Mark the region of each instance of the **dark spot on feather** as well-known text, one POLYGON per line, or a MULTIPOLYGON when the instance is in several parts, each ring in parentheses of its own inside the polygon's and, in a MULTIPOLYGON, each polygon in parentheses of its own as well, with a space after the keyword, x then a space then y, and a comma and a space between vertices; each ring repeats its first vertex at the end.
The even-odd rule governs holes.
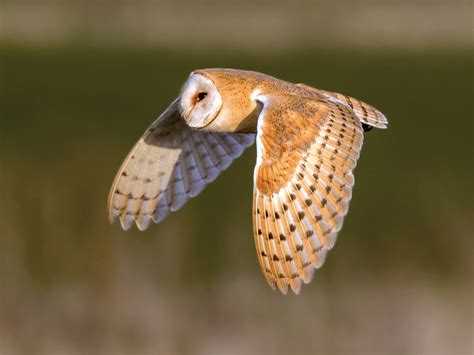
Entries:
POLYGON ((291 262, 293 259, 291 255, 285 255, 285 261, 287 261, 291 262))
POLYGON ((303 211, 299 211, 298 213, 298 217, 301 221, 305 216, 305 213, 303 211))
POLYGON ((311 237, 314 233, 314 231, 313 230, 310 230, 306 231, 306 236, 307 238, 311 237))
POLYGON ((318 248, 313 248, 312 251, 313 255, 315 253, 317 253, 322 250, 323 246, 322 245, 320 246, 316 247, 318 248))
POLYGON ((289 227, 291 232, 294 232, 296 230, 296 226, 294 224, 290 224, 290 226, 289 227))
POLYGON ((312 200, 310 199, 306 199, 305 202, 306 205, 308 206, 312 205, 312 200))
POLYGON ((324 197, 321 201, 321 204, 323 208, 327 203, 327 201, 324 197))
POLYGON ((263 252, 262 250, 261 255, 261 256, 266 257, 267 257, 267 255, 264 250, 263 252))
POLYGON ((323 219, 322 216, 323 215, 318 215, 314 218, 316 218, 316 221, 321 221, 323 219))
POLYGON ((273 261, 279 261, 279 259, 277 255, 273 255, 273 261))
POLYGON ((262 235, 262 233, 261 229, 258 229, 258 235, 262 235))
POLYGON ((270 232, 269 231, 268 236, 269 240, 273 240, 274 238, 272 233, 270 232))
POLYGON ((280 217, 278 213, 279 212, 275 212, 274 217, 275 215, 275 219, 279 219, 280 217))
POLYGON ((284 211, 287 211, 288 210, 288 206, 284 203, 283 202, 283 207, 284 211))
POLYGON ((294 201, 296 198, 296 196, 292 193, 290 193, 289 196, 291 201, 294 201))
POLYGON ((269 211, 265 210, 265 217, 268 217, 268 212, 269 211))
POLYGON ((284 234, 280 234, 279 237, 280 241, 286 241, 286 236, 284 234))
POLYGON ((301 244, 296 246, 296 251, 298 252, 299 251, 303 251, 303 245, 301 244))
POLYGON ((310 189, 313 193, 314 192, 316 191, 316 187, 314 185, 310 185, 310 189))
POLYGON ((298 183, 296 183, 295 186, 297 189, 297 190, 301 190, 301 185, 298 183))

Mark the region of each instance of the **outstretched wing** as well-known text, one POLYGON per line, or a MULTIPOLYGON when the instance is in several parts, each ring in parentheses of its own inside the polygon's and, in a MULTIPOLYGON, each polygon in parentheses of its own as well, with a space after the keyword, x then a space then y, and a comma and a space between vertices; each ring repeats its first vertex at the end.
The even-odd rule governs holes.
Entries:
POLYGON ((372 106, 352 97, 342 94, 327 91, 313 88, 307 85, 303 84, 297 84, 297 86, 301 87, 316 94, 316 95, 320 95, 331 100, 333 100, 349 106, 362 123, 378 128, 387 128, 388 122, 384 114, 372 106))
POLYGON ((283 293, 287 292, 289 285, 295 293, 299 292, 302 282, 307 283, 312 279, 314 270, 323 264, 328 250, 333 247, 348 209, 354 179, 352 171, 355 167, 363 141, 363 133, 360 121, 347 106, 340 103, 314 98, 282 94, 257 96, 264 106, 258 119, 257 138, 257 163, 254 174, 254 197, 253 210, 254 236, 260 265, 267 280, 273 288, 277 286, 283 293))
POLYGON ((193 129, 187 126, 180 115, 178 107, 179 97, 168 108, 148 129, 131 151, 123 163, 112 186, 109 197, 109 217, 112 223, 119 217, 123 229, 129 229, 135 222, 140 230, 146 229, 152 221, 159 223, 172 211, 176 211, 184 205, 190 197, 194 197, 200 193, 206 185, 212 181, 238 157, 242 154, 243 150, 254 142, 255 134, 205 132, 193 129))

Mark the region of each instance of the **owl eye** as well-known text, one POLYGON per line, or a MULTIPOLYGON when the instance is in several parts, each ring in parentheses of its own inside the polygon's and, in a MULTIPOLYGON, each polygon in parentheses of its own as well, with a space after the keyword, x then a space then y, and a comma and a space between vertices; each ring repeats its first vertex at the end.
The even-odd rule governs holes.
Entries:
POLYGON ((207 93, 205 92, 200 92, 197 96, 197 100, 198 102, 203 100, 207 97, 207 93))

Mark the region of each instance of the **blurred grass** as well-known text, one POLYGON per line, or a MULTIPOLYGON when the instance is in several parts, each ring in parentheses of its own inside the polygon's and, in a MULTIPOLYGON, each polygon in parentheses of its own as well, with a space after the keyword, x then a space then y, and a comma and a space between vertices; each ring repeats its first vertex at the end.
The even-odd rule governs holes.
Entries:
MULTIPOLYGON (((455 293, 453 299, 469 297, 467 282, 472 276, 473 161, 472 50, 449 52, 386 52, 351 50, 306 50, 271 56, 229 51, 212 53, 130 48, 104 48, 76 45, 51 47, 25 46, 3 43, 0 47, 1 72, 0 153, 0 274, 4 291, 0 297, 0 318, 24 321, 9 305, 17 305, 41 295, 46 297, 59 288, 84 287, 95 295, 97 305, 110 296, 125 275, 142 280, 152 288, 182 297, 189 292, 189 303, 202 291, 205 296, 235 279, 250 282, 249 289, 268 296, 257 264, 251 232, 251 192, 255 153, 253 147, 202 194, 164 222, 142 233, 135 230, 125 233, 117 225, 109 226, 105 212, 108 189, 123 158, 145 129, 172 100, 190 71, 202 67, 231 67, 258 70, 287 80, 347 94, 370 103, 386 114, 391 125, 387 131, 373 130, 366 135, 364 147, 356 172, 356 184, 349 214, 334 251, 311 285, 304 288, 302 294, 315 295, 322 290, 331 293, 331 285, 350 284, 395 278, 402 288, 404 278, 413 278, 455 293)), ((22 340, 25 332, 19 330, 12 338, 22 340)), ((210 297, 208 307, 213 310, 215 298, 210 297)), ((340 329, 336 320, 331 329, 340 329)))

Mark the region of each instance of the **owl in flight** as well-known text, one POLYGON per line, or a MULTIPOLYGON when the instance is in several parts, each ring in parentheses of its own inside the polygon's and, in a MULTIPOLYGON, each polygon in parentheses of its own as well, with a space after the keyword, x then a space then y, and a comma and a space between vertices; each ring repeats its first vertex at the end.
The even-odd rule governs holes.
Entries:
POLYGON ((147 130, 125 159, 112 185, 108 205, 110 222, 118 218, 125 231, 135 223, 140 230, 145 230, 152 222, 159 223, 172 211, 177 211, 192 197, 196 196, 256 140, 257 158, 254 172, 253 207, 253 233, 259 261, 263 274, 272 288, 278 287, 285 295, 290 287, 297 294, 302 284, 311 281, 315 269, 322 267, 328 250, 333 247, 348 209, 354 179, 353 172, 363 143, 363 132, 373 127, 387 128, 387 121, 384 115, 370 105, 345 95, 321 90, 302 84, 295 84, 256 72, 230 69, 203 69, 192 72, 182 88, 179 96, 147 130))

